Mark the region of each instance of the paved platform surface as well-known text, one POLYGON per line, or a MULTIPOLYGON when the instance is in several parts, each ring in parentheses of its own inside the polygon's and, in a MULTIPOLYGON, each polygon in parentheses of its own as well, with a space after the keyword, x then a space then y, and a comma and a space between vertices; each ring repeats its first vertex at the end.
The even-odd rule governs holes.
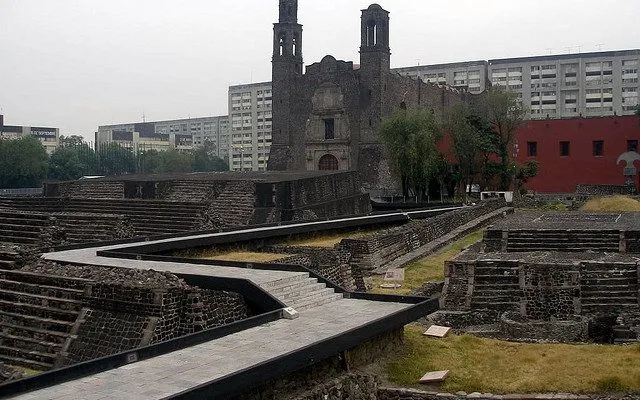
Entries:
POLYGON ((634 212, 600 212, 594 213, 578 211, 564 212, 560 212, 550 211, 546 212, 540 211, 527 211, 523 212, 517 212, 509 216, 504 220, 494 224, 490 230, 593 230, 597 231, 610 230, 640 230, 640 213, 634 212))
MULTIPOLYGON (((172 395, 294 351, 408 308, 411 304, 389 303, 350 299, 339 300, 300 312, 300 317, 294 320, 280 320, 205 343, 94 375, 14 397, 20 399, 155 399, 172 395)), ((280 271, 268 271, 193 264, 116 259, 96 256, 96 251, 133 246, 131 244, 74 250, 44 254, 44 258, 54 261, 80 263, 107 266, 146 269, 178 273, 249 279, 267 291, 276 281, 308 277, 308 273, 280 271)))
POLYGON ((301 312, 299 318, 294 320, 280 320, 199 345, 146 360, 94 375, 16 397, 23 400, 50 399, 159 399, 188 389, 285 354, 398 311, 410 305, 394 303, 383 303, 349 299, 341 300, 301 312))

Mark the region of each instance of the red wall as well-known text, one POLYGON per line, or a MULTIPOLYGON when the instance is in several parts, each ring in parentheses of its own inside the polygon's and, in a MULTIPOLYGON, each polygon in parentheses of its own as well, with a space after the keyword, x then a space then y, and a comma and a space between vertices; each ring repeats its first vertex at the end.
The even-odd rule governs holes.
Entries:
MULTIPOLYGON (((615 117, 528 121, 516 132, 516 159, 518 164, 524 164, 530 160, 536 160, 539 164, 539 174, 525 185, 528 189, 546 193, 563 193, 574 192, 577 184, 603 184, 622 185, 626 182, 623 174, 624 162, 616 166, 617 158, 627 150, 627 140, 640 140, 640 119, 636 116, 615 117), (593 156, 593 141, 604 140, 604 155, 600 156, 593 156), (537 157, 531 157, 527 155, 527 142, 537 142, 537 157), (569 156, 560 156, 560 141, 570 141, 569 156)), ((637 162, 635 167, 640 168, 637 162)))

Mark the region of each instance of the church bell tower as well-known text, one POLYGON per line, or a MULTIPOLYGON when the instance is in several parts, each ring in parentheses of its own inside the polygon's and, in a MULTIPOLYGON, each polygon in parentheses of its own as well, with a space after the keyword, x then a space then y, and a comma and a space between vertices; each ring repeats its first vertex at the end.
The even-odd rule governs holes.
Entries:
POLYGON ((302 77, 303 71, 302 40, 302 26, 298 22, 297 14, 298 10, 298 0, 279 0, 279 21, 274 24, 272 67, 273 102, 272 145, 268 168, 270 170, 282 170, 289 169, 296 164, 293 148, 296 144, 296 140, 302 140, 305 138, 296 138, 292 129, 291 117, 293 104, 292 94, 298 77, 302 77))

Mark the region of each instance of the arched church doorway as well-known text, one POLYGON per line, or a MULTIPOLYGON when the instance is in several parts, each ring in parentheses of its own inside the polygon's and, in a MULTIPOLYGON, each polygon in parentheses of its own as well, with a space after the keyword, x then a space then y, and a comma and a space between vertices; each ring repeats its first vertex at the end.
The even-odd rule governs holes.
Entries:
POLYGON ((318 168, 321 171, 334 171, 339 170, 339 166, 338 159, 334 156, 330 154, 325 154, 327 155, 322 156, 319 161, 318 168))

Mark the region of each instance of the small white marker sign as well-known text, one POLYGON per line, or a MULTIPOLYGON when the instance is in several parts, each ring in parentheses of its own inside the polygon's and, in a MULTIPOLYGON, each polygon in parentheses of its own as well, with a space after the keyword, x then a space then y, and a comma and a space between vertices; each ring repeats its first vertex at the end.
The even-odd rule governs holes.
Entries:
POLYGON ((393 270, 389 270, 385 273, 384 280, 391 281, 399 281, 401 282, 405 280, 405 270, 403 269, 391 269, 393 270))
POLYGON ((422 384, 431 383, 435 383, 442 382, 446 379, 449 374, 450 370, 445 370, 443 371, 435 371, 426 373, 419 381, 419 383, 424 383, 422 384))
POLYGON ((451 328, 449 327, 440 326, 436 325, 432 325, 422 335, 443 338, 447 336, 451 330, 451 328))

